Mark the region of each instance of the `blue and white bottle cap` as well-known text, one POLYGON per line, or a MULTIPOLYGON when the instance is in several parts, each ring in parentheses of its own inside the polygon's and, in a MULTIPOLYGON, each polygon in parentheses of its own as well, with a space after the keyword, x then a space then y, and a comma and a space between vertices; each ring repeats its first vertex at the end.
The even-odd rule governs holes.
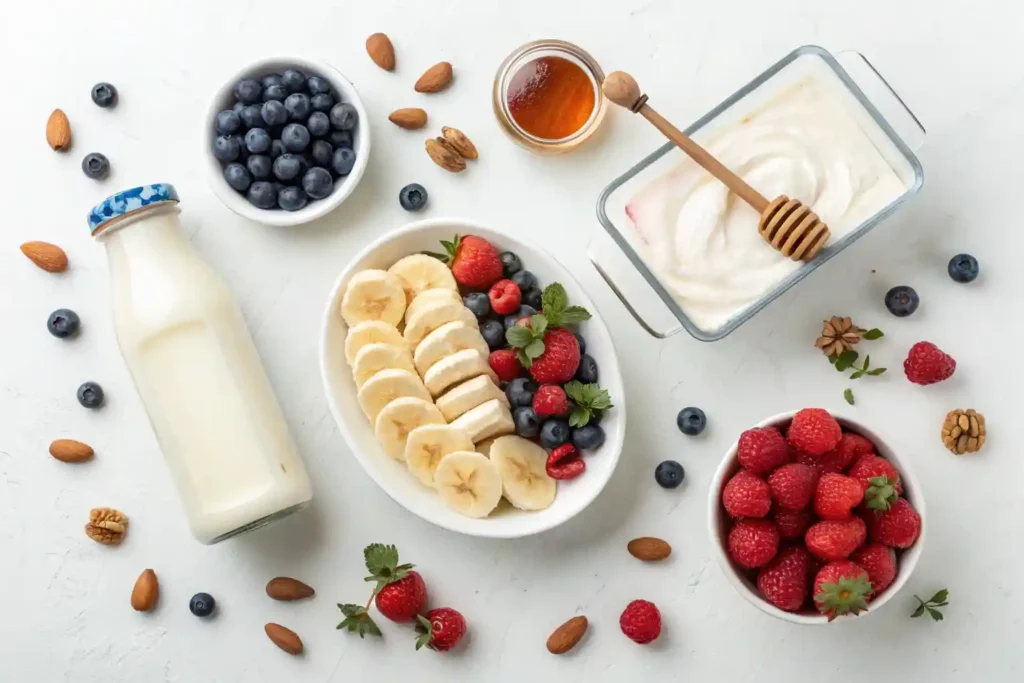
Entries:
POLYGON ((173 185, 166 183, 155 183, 125 190, 108 197, 91 209, 87 219, 91 233, 94 234, 111 221, 150 205, 167 202, 179 202, 179 197, 173 185))

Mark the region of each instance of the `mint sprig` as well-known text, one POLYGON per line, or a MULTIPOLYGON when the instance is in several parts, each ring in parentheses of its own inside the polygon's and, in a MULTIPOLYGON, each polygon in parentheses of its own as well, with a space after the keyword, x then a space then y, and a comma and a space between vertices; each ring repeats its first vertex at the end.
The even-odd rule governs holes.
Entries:
POLYGON ((927 612, 934 621, 942 621, 944 616, 938 608, 944 607, 948 605, 948 597, 949 591, 943 588, 926 601, 916 595, 912 596, 918 601, 918 605, 914 612, 910 615, 913 618, 918 618, 927 612))
POLYGON ((550 327, 562 327, 571 324, 589 320, 592 316, 586 309, 580 306, 568 306, 568 296, 562 284, 556 282, 547 286, 542 293, 542 311, 550 327))
POLYGON ((506 330, 505 337, 510 346, 516 350, 517 357, 522 365, 527 368, 531 367, 534 359, 538 358, 545 352, 544 337, 549 328, 560 327, 590 319, 591 315, 584 307, 568 305, 568 298, 564 288, 560 283, 555 282, 547 286, 542 293, 542 312, 531 316, 529 326, 515 325, 506 330))
POLYGON ((834 365, 836 370, 840 372, 844 372, 852 367, 855 371, 848 377, 852 380, 858 379, 866 375, 871 376, 877 376, 885 373, 887 368, 870 368, 870 356, 866 354, 862 366, 855 365, 860 355, 856 351, 848 350, 838 355, 829 356, 829 361, 834 365))
POLYGON ((613 407, 609 394, 596 383, 586 384, 573 380, 564 385, 564 389, 568 398, 572 401, 573 405, 569 418, 569 426, 574 427, 581 427, 586 425, 597 411, 607 410, 613 407))

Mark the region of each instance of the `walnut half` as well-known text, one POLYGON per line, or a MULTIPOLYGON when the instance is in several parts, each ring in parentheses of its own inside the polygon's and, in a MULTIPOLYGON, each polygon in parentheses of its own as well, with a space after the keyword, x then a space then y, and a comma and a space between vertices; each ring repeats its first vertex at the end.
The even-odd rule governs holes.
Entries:
POLYGON ((89 521, 85 526, 85 532, 88 537, 97 542, 107 545, 117 545, 121 543, 127 530, 128 517, 122 513, 112 508, 95 508, 90 511, 89 521))

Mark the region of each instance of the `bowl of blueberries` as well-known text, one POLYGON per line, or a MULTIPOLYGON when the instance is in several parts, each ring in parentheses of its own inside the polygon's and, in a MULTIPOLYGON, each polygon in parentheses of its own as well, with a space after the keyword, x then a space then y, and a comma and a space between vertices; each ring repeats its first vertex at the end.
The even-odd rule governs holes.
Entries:
POLYGON ((260 223, 277 226, 299 225, 321 217, 339 206, 351 194, 363 175, 371 146, 365 109, 353 85, 341 73, 323 62, 297 58, 264 59, 243 69, 215 94, 204 125, 204 148, 210 185, 219 198, 235 213, 260 223))

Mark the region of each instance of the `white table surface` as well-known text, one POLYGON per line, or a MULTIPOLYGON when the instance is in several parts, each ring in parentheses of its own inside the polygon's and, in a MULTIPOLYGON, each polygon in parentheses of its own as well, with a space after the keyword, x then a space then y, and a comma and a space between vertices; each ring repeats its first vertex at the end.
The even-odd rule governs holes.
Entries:
POLYGON ((788 681, 814 672, 836 682, 861 680, 1000 681, 1020 680, 1022 520, 1019 377, 1022 220, 1018 209, 1024 147, 1024 10, 1019 3, 864 0, 855 3, 610 1, 594 3, 440 1, 411 3, 267 2, 109 2, 23 2, 0 24, 0 52, 6 65, 0 120, 4 209, 0 261, 0 681, 49 683, 414 680, 512 682, 526 675, 545 681, 788 681), (455 536, 414 517, 382 494, 353 460, 325 405, 317 363, 317 337, 323 300, 342 265, 365 242, 411 218, 397 204, 398 188, 417 180, 431 191, 428 216, 467 216, 528 236, 558 256, 590 290, 613 334, 628 387, 629 426, 622 461, 608 488, 585 513, 556 531, 515 542, 455 536), (600 188, 660 142, 655 132, 615 110, 601 140, 563 159, 531 156, 504 139, 491 113, 490 88, 497 64, 518 44, 541 37, 563 37, 587 47, 607 69, 630 69, 673 120, 687 123, 799 43, 859 49, 871 57, 928 127, 925 190, 911 205, 721 343, 701 344, 684 335, 658 342, 641 331, 589 264, 582 248, 598 230, 593 207, 600 188), (176 184, 192 241, 235 290, 289 422, 315 481, 315 504, 301 515, 212 548, 194 542, 112 334, 106 258, 85 227, 85 210, 112 191, 154 180, 176 184), (875 615, 823 628, 797 628, 765 616, 734 594, 711 557, 705 529, 707 483, 724 450, 745 426, 779 410, 807 405, 843 408, 843 381, 811 345, 823 317, 837 313, 887 331, 871 354, 890 374, 857 382, 855 414, 885 434, 913 464, 927 494, 930 532, 921 563, 904 592, 875 615), (210 93, 240 65, 269 53, 300 54, 329 60, 354 81, 371 113, 374 150, 363 183, 344 208, 305 229, 269 229, 240 220, 217 202, 200 173, 198 133, 210 93), (391 542, 426 576, 432 603, 461 609, 471 628, 465 647, 446 655, 414 651, 410 631, 385 622, 382 642, 336 633, 337 603, 365 597, 360 549, 373 541, 391 542), (432 129, 446 123, 464 129, 482 150, 480 162, 459 176, 443 173, 422 152, 423 134, 399 131, 385 120, 392 108, 419 105, 429 109, 432 129), (987 414, 992 436, 982 455, 956 458, 942 448, 937 430, 947 409, 972 406, 987 414), (953 380, 927 389, 907 383, 899 365, 911 342, 934 340, 960 363, 953 380), (656 645, 641 648, 620 635, 616 621, 626 602, 640 596, 660 605, 666 629, 656 645), (132 517, 129 539, 119 548, 99 547, 81 532, 89 509, 114 506, 132 517), (543 649, 550 629, 578 612, 591 618, 592 631, 573 655, 555 658, 543 649), (66 248, 73 268, 59 278, 34 269, 17 250, 18 243, 46 239, 66 248), (300 577, 316 587, 317 598, 302 604, 274 603, 263 595, 264 582, 278 574, 300 577), (625 553, 625 541, 640 535, 664 536, 676 549, 669 563, 645 567, 625 553), (161 607, 153 614, 136 614, 127 602, 134 579, 147 566, 161 577, 161 607), (443 96, 418 96, 411 87, 423 68, 443 58, 455 64, 456 82, 443 96), (57 155, 44 146, 43 124, 54 106, 68 112, 76 138, 72 154, 57 155), (924 300, 917 315, 899 321, 884 311, 882 293, 900 282, 914 285, 924 300), (45 454, 50 440, 75 436, 97 447, 94 463, 66 466, 45 454), (364 38, 373 31, 387 31, 398 49, 398 72, 380 72, 364 54, 364 38), (944 623, 909 619, 913 598, 946 586, 952 592, 944 623), (58 306, 76 309, 84 320, 81 338, 66 343, 46 334, 45 317, 58 306), (308 652, 296 660, 272 646, 261 631, 267 620, 288 624, 302 636, 308 652), (984 275, 970 287, 954 284, 945 273, 947 258, 962 250, 978 256, 984 275), (697 440, 677 433, 674 414, 691 403, 706 409, 711 427, 697 440), (652 480, 656 463, 676 457, 688 468, 685 488, 664 492, 652 480), (94 149, 110 156, 111 179, 95 184, 78 170, 82 155, 94 149), (97 412, 79 407, 74 390, 85 379, 103 383, 109 403, 97 412), (221 613, 206 622, 188 614, 188 598, 199 590, 216 595, 221 613), (88 89, 102 79, 118 86, 122 100, 113 112, 93 106, 88 89))

